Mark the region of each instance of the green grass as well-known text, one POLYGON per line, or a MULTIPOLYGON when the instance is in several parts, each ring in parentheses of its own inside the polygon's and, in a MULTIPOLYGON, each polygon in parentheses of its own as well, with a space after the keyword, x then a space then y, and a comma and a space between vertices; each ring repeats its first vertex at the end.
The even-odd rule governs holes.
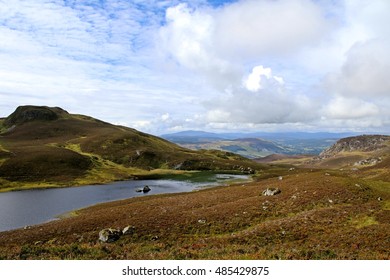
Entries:
POLYGON ((366 183, 373 189, 380 192, 385 193, 389 195, 390 195, 390 182, 386 182, 379 180, 376 181, 372 180, 365 180, 366 183))
POLYGON ((384 201, 382 209, 385 210, 390 210, 390 200, 386 200, 388 201, 384 201))
POLYGON ((357 217, 351 220, 351 224, 356 228, 359 229, 370 226, 375 225, 379 224, 378 223, 375 219, 374 217, 370 216, 359 216, 361 217, 357 217))

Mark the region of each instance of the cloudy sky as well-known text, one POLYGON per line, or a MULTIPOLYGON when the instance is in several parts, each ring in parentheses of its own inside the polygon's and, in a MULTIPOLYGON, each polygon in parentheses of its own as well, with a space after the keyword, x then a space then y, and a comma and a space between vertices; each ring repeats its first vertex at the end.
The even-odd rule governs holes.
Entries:
POLYGON ((121 0, 0 0, 0 117, 8 116, 19 105, 37 105, 58 106, 70 112, 88 115, 113 123, 129 126, 148 133, 159 134, 191 129, 211 131, 328 131, 390 132, 390 0, 349 0, 341 1, 319 0, 199 0, 191 1, 121 0))

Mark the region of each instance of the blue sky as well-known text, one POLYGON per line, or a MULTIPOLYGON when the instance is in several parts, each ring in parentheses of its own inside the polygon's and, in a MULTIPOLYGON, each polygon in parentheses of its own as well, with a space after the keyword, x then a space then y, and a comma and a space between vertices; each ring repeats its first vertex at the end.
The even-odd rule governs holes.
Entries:
POLYGON ((150 133, 159 134, 191 129, 215 131, 349 131, 390 133, 390 54, 390 19, 387 14, 390 9, 390 1, 267 0, 207 1, 108 0, 104 1, 56 0, 0 1, 0 116, 6 117, 19 105, 31 104, 36 105, 59 106, 72 113, 86 114, 109 122, 128 126, 150 133))

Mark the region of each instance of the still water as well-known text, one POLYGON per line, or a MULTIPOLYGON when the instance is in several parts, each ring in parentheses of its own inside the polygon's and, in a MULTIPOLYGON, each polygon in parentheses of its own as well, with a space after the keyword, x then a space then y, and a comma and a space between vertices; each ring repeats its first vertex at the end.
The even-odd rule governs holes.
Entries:
POLYGON ((219 174, 212 177, 209 182, 196 183, 196 182, 172 180, 145 180, 116 182, 105 185, 98 185, 78 187, 49 189, 43 189, 19 191, 15 192, 0 193, 0 231, 4 231, 42 223, 57 219, 60 215, 73 210, 93 205, 99 203, 123 199, 140 196, 166 193, 185 192, 192 191, 206 186, 221 185, 225 180, 237 179, 247 180, 249 176, 241 175, 227 175, 219 174), (151 191, 147 193, 137 192, 138 189, 142 189, 146 185, 150 186, 151 191))

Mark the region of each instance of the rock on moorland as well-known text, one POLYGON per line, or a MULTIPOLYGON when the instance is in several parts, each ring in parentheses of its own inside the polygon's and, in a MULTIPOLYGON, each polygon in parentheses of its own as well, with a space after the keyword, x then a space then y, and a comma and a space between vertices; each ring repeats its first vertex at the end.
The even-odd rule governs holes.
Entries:
POLYGON ((114 242, 118 240, 122 234, 122 231, 118 229, 117 229, 107 228, 109 229, 104 229, 99 232, 99 239, 101 242, 108 243, 114 242))
POLYGON ((281 190, 278 188, 268 188, 262 192, 262 195, 265 196, 273 196, 281 193, 281 190))

